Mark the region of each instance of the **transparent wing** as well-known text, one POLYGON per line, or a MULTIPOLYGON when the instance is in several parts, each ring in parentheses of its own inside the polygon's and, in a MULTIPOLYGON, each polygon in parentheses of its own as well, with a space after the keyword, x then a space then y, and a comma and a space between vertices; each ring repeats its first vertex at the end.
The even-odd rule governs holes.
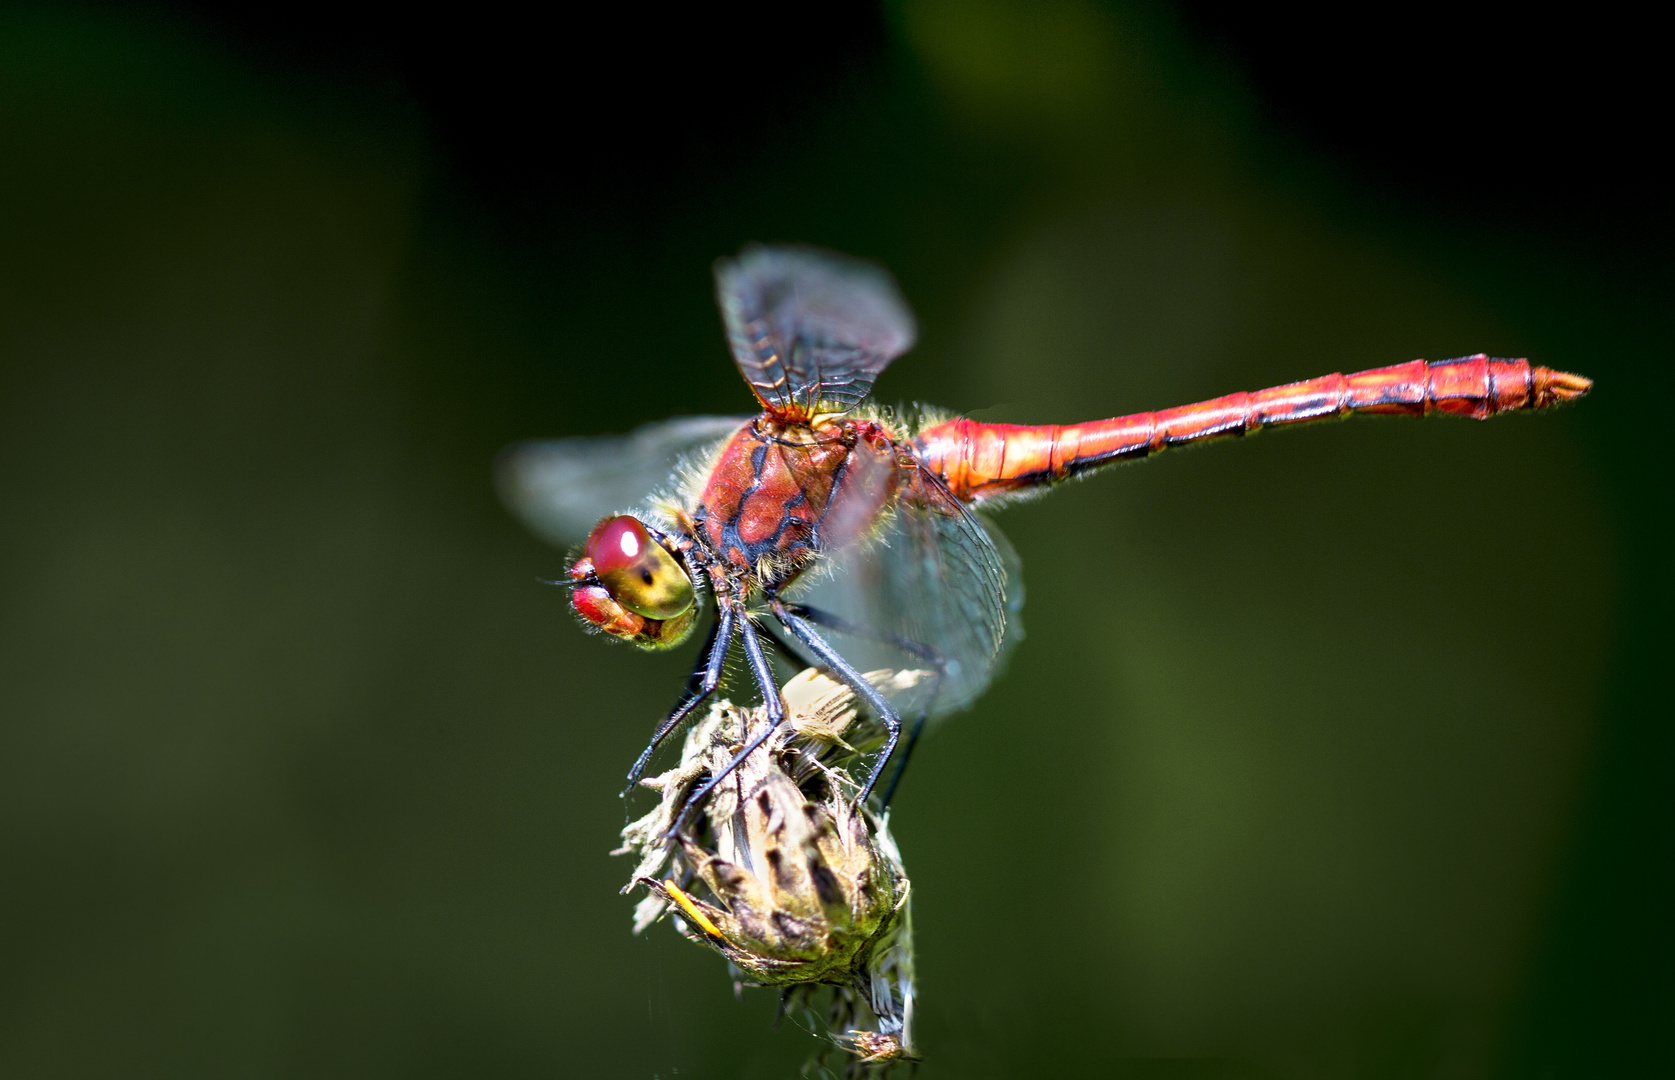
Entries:
POLYGON ((693 457, 736 432, 750 418, 699 416, 678 418, 644 425, 625 435, 528 441, 511 445, 501 452, 495 467, 497 488, 505 505, 536 534, 562 547, 580 543, 603 516, 640 506, 651 492, 667 487, 683 459, 693 457))
POLYGON ((945 664, 945 675, 933 701, 927 699, 932 687, 922 683, 915 699, 896 702, 906 716, 929 703, 933 717, 965 709, 982 693, 1023 632, 1018 616, 1024 596, 1017 557, 1003 535, 952 497, 935 478, 915 469, 915 478, 870 539, 830 555, 827 572, 816 575, 790 596, 868 632, 827 631, 840 652, 862 670, 927 666, 897 642, 911 642, 931 649, 945 664))
POLYGON ((731 348, 739 368, 766 409, 800 417, 850 409, 867 397, 878 374, 895 358, 910 348, 917 334, 913 317, 889 273, 870 263, 810 248, 751 246, 736 259, 720 259, 715 268, 717 295, 731 348))

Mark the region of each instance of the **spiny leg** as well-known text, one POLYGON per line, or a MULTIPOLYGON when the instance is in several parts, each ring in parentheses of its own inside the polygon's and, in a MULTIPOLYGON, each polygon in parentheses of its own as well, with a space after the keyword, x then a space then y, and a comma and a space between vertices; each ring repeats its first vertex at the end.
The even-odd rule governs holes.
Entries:
POLYGON ((733 633, 734 615, 730 605, 721 602, 718 606, 718 616, 705 647, 699 654, 697 663, 681 700, 657 731, 628 774, 628 784, 621 795, 625 796, 632 790, 661 742, 700 705, 712 695, 720 684, 733 633))
POLYGON ((888 807, 900 783, 907 764, 938 696, 946 673, 946 662, 938 652, 927 645, 895 635, 882 633, 822 610, 799 604, 786 604, 787 610, 813 623, 842 633, 878 641, 891 645, 926 662, 932 669, 932 690, 914 721, 880 802, 880 811, 888 807))
POLYGON ((688 798, 667 836, 671 840, 680 833, 692 811, 766 739, 785 717, 784 705, 778 685, 763 649, 756 629, 746 615, 737 619, 740 637, 749 666, 762 692, 768 721, 763 730, 748 742, 725 767, 713 776, 688 798))
POLYGON ((717 618, 712 622, 701 647, 696 654, 696 662, 683 693, 682 701, 702 693, 702 686, 707 670, 710 654, 714 647, 718 637, 722 621, 722 614, 718 612, 717 618))
POLYGON ((806 646, 842 681, 870 706, 887 729, 887 740, 856 800, 856 806, 862 806, 873 789, 885 764, 894 752, 900 736, 901 722, 896 710, 880 692, 817 632, 811 622, 795 613, 778 598, 769 598, 770 609, 783 625, 806 646))
POLYGON ((933 668, 933 677, 940 681, 947 667, 941 655, 929 646, 900 636, 879 631, 851 621, 835 614, 799 603, 783 602, 785 610, 811 623, 848 635, 865 638, 890 645, 923 660, 933 668))
POLYGON ((811 666, 796 650, 787 632, 774 623, 762 622, 756 627, 763 636, 764 645, 770 645, 776 649, 780 657, 800 671, 811 666))
POLYGON ((906 743, 903 748, 894 770, 881 798, 880 811, 888 808, 900 784, 904 771, 920 737, 928 717, 929 709, 928 704, 916 717, 909 731, 906 743))

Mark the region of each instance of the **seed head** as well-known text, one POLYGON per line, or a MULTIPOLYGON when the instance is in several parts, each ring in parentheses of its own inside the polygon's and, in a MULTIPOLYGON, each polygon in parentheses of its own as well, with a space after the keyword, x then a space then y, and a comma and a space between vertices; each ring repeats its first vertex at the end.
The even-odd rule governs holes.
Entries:
MULTIPOLYGON (((855 1056, 842 1065, 843 1075, 876 1075, 880 1066, 914 1057, 908 1031, 914 995, 908 894, 911 889, 886 821, 853 804, 858 785, 847 770, 882 739, 882 730, 870 718, 859 722, 853 693, 819 669, 809 669, 785 683, 786 721, 697 808, 677 847, 664 838, 689 795, 768 723, 763 708, 742 709, 722 700, 687 735, 679 766, 641 782, 662 794, 657 808, 624 829, 622 852, 641 856, 628 889, 643 884, 649 893, 636 907, 636 934, 672 910, 682 934, 727 958, 739 985, 781 986, 783 1010, 800 1012, 827 1028, 835 1045, 855 1056)), ((865 676, 886 695, 910 688, 923 673, 878 671, 865 676)))

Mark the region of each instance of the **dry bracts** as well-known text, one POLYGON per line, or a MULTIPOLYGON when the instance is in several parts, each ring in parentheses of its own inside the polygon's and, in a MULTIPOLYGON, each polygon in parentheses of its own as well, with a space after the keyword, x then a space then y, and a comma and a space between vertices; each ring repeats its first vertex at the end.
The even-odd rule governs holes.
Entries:
MULTIPOLYGON (((781 988, 783 1009, 798 1011, 827 1029, 832 1043, 821 1054, 841 1075, 876 1075, 882 1065, 913 1057, 910 1026, 913 986, 908 880, 886 823, 854 805, 855 784, 847 769, 884 734, 871 718, 858 722, 854 694, 817 669, 807 669, 784 686, 787 719, 762 746, 709 795, 673 849, 664 837, 692 789, 729 762, 735 751, 766 725, 765 711, 718 702, 688 734, 679 766, 642 782, 662 795, 654 811, 624 829, 622 852, 641 857, 629 886, 648 890, 636 909, 636 933, 670 913, 685 936, 726 958, 743 984, 781 988)), ((920 680, 920 672, 873 672, 867 677, 883 692, 903 691, 920 680)))

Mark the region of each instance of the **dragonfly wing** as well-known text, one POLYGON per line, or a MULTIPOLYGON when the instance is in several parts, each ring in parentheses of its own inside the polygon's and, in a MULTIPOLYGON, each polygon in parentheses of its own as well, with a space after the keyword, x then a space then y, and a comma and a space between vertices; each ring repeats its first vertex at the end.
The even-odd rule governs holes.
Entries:
MULTIPOLYGON (((947 671, 934 699, 897 700, 905 714, 929 703, 934 717, 968 708, 984 690, 1022 632, 1018 616, 1024 598, 1017 557, 1003 535, 991 525, 978 519, 934 478, 916 469, 917 477, 870 538, 831 555, 827 571, 811 579, 794 598, 871 633, 833 632, 836 646, 860 670, 927 666, 924 661, 891 641, 895 638, 928 647, 941 657, 947 671)), ((918 693, 928 694, 931 687, 922 683, 918 693)))
POLYGON ((497 487, 504 503, 536 534, 562 547, 580 543, 602 517, 640 506, 651 493, 667 487, 684 460, 690 459, 735 433, 750 418, 698 416, 678 418, 644 425, 625 435, 517 442, 503 450, 495 466, 497 487))
POLYGON ((717 294, 730 346, 740 370, 766 408, 781 414, 800 417, 849 410, 867 397, 879 372, 914 344, 916 322, 888 272, 870 263, 810 248, 750 246, 736 259, 720 259, 715 268, 717 294))

